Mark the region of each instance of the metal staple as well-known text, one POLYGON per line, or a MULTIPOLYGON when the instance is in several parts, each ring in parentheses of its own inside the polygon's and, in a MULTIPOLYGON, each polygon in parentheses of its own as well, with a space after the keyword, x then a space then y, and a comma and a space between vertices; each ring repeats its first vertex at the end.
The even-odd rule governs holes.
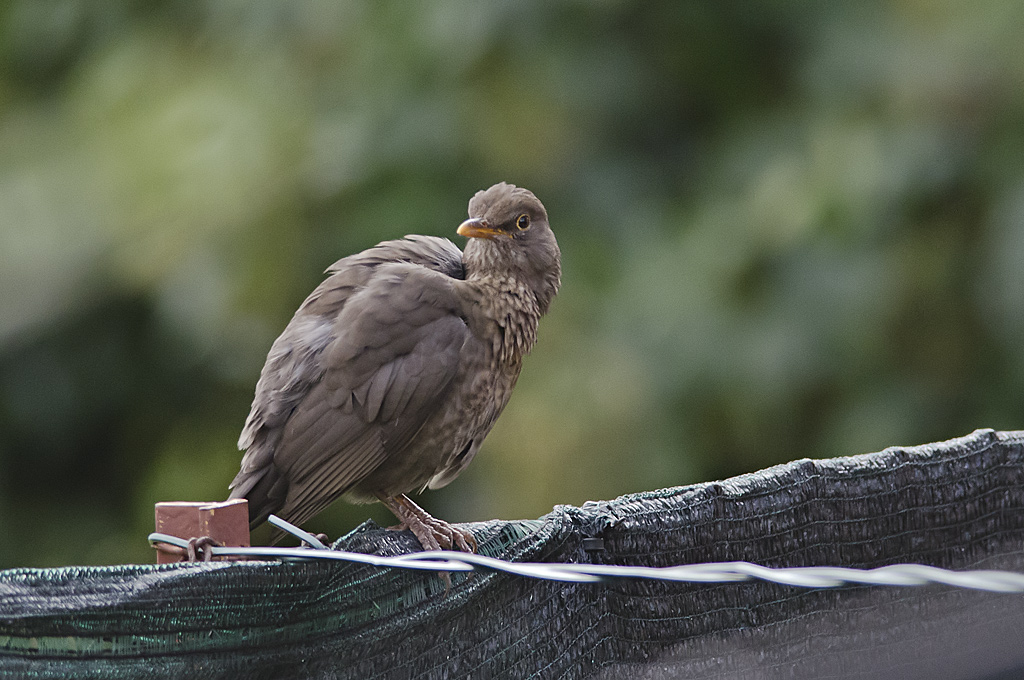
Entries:
MULTIPOLYGON (((479 569, 498 571, 533 578, 576 583, 593 583, 622 578, 632 578, 691 583, 724 583, 757 580, 804 588, 831 588, 847 585, 912 586, 938 584, 974 590, 1004 593, 1024 593, 1024 574, 997 570, 954 571, 920 564, 898 564, 869 569, 838 567, 801 567, 773 568, 742 561, 655 567, 617 565, 510 562, 482 555, 449 551, 421 552, 389 557, 331 550, 312 535, 271 514, 269 522, 297 537, 310 547, 294 548, 213 546, 206 549, 214 556, 233 556, 291 560, 324 559, 366 564, 382 567, 443 572, 467 572, 479 569)), ((165 543, 187 549, 190 541, 161 533, 151 533, 148 538, 151 544, 165 543)))

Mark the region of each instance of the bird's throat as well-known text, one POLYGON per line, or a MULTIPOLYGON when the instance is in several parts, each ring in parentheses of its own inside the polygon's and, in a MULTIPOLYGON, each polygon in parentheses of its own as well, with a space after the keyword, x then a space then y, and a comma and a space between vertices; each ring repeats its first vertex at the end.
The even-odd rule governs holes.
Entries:
POLYGON ((536 341, 538 324, 541 314, 535 294, 522 282, 510 277, 480 276, 469 279, 460 285, 467 321, 471 331, 489 346, 494 359, 501 363, 518 365, 524 356, 529 353, 536 341))

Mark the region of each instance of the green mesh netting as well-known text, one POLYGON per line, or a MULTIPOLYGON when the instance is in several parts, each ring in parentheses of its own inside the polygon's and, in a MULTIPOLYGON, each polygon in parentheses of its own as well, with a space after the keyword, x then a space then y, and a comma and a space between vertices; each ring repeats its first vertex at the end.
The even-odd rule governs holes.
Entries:
MULTIPOLYGON (((150 678, 159 677, 466 678, 847 678, 1024 678, 1024 596, 973 592, 945 587, 853 587, 807 590, 759 582, 705 585, 623 580, 602 584, 564 584, 500 574, 453 574, 450 593, 437 575, 331 562, 247 563, 10 570, 0 573, 0 677, 150 678)), ((747 560, 772 566, 839 565, 865 568, 909 561, 951 568, 1024 569, 1024 433, 981 432, 945 443, 825 461, 803 460, 726 481, 638 494, 576 508, 563 506, 537 521, 473 524, 483 553, 511 560, 651 565, 747 560), (603 537, 604 551, 584 551, 585 537, 603 537)), ((391 555, 416 549, 412 537, 366 524, 339 541, 338 548, 391 555)))

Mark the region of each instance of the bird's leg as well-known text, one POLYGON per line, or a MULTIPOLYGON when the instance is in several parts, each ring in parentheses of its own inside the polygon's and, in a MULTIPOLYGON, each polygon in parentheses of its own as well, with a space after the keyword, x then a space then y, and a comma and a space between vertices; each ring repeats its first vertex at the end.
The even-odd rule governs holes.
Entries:
POLYGON ((401 522, 401 526, 411 530, 425 550, 457 549, 463 552, 476 552, 477 543, 472 533, 433 517, 404 494, 392 497, 381 494, 376 495, 401 522))

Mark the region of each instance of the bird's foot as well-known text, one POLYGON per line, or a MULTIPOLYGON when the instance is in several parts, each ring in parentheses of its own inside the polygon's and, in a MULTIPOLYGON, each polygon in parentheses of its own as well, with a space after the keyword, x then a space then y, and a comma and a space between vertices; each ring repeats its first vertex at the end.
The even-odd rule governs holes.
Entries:
POLYGON ((472 532, 455 526, 432 516, 404 495, 388 497, 382 494, 377 497, 391 510, 400 521, 399 529, 410 529, 425 550, 456 550, 464 552, 476 552, 478 545, 472 532))
POLYGON ((462 529, 428 515, 424 518, 419 518, 409 523, 408 527, 427 550, 456 550, 464 552, 476 552, 477 545, 475 538, 471 532, 462 529), (431 547, 427 547, 429 542, 431 547))

